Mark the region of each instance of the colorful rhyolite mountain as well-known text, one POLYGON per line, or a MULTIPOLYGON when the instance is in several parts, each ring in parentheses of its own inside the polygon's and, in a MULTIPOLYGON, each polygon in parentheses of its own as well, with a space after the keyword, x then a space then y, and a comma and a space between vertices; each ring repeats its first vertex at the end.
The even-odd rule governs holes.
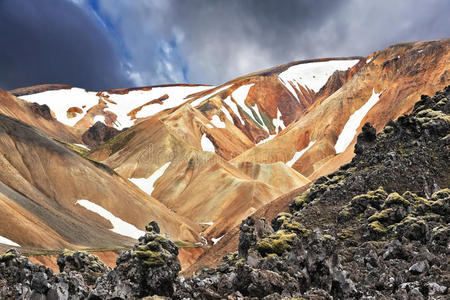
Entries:
POLYGON ((352 159, 356 137, 365 123, 370 122, 378 131, 390 120, 411 111, 420 94, 432 94, 450 83, 450 39, 433 41, 399 44, 371 54, 367 57, 331 58, 295 62, 240 77, 218 86, 186 85, 172 85, 93 92, 63 85, 38 86, 0 93, 0 165, 0 207, 4 213, 0 221, 0 243, 43 248, 88 248, 131 245, 150 220, 157 220, 162 230, 176 240, 207 245, 215 243, 244 218, 272 201, 308 184, 319 177, 335 170, 352 159), (119 134, 90 150, 82 136, 97 122, 116 129, 119 134))

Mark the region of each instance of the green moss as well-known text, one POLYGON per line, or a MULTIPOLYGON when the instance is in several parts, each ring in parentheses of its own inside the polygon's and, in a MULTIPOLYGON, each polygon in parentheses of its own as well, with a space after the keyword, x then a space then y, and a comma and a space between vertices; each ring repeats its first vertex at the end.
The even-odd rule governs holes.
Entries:
POLYGON ((323 235, 322 234, 322 238, 328 240, 334 240, 334 239, 331 235, 327 234, 323 235))
MULTIPOLYGON (((64 255, 62 256, 66 256, 65 257, 74 255, 76 252, 77 251, 66 249, 64 249, 62 254, 64 255)), ((80 252, 82 252, 81 250, 80 252)))
POLYGON ((294 198, 294 202, 295 206, 298 210, 304 208, 307 204, 306 200, 308 196, 309 195, 311 190, 309 189, 300 195, 294 198))
POLYGON ((134 131, 129 132, 129 130, 120 133, 111 139, 95 148, 90 152, 92 152, 103 149, 105 149, 109 150, 110 154, 111 155, 117 152, 125 146, 136 134, 136 132, 134 131))
POLYGON ((386 227, 382 225, 379 221, 374 221, 368 225, 370 230, 375 233, 383 235, 387 233, 387 231, 388 231, 386 227))
POLYGON ((361 222, 364 216, 364 215, 365 214, 361 213, 357 216, 356 216, 355 220, 358 222, 361 222))
POLYGON ((52 139, 61 144, 68 149, 78 154, 83 155, 87 155, 89 152, 89 150, 83 147, 78 146, 74 144, 68 142, 55 138, 52 139))
POLYGON ((383 222, 389 220, 390 216, 390 214, 394 211, 393 208, 389 208, 384 210, 383 210, 374 214, 370 217, 368 219, 369 222, 378 221, 383 222))
POLYGON ((255 248, 264 256, 268 254, 273 253, 280 255, 285 251, 291 248, 291 244, 296 236, 294 233, 290 233, 285 230, 280 230, 270 236, 263 239, 258 242, 255 248))
POLYGON ((292 216, 290 213, 284 212, 279 213, 276 217, 276 220, 285 222, 283 221, 289 220, 293 217, 292 216))
POLYGON ((411 203, 400 195, 397 193, 396 192, 389 194, 389 195, 385 201, 384 203, 385 207, 389 207, 397 205, 402 205, 406 207, 407 207, 411 205, 411 203))
POLYGON ((347 206, 345 206, 339 213, 339 217, 345 220, 349 220, 353 214, 352 211, 351 207, 347 206))
POLYGON ((338 238, 342 240, 348 239, 349 238, 353 236, 353 232, 351 230, 347 229, 344 229, 340 231, 337 235, 338 238))
POLYGON ((450 189, 448 188, 446 188, 434 193, 431 198, 434 201, 436 201, 440 199, 446 199, 450 198, 450 189))
POLYGON ((5 262, 10 260, 16 257, 14 253, 15 252, 6 252, 6 253, 0 256, 0 262, 5 262))
POLYGON ((148 251, 134 251, 135 255, 140 259, 141 259, 144 264, 151 266, 160 266, 165 264, 164 260, 161 253, 147 250, 148 251))
POLYGON ((287 222, 284 224, 283 225, 284 229, 288 230, 289 231, 293 231, 298 233, 302 235, 300 236, 306 237, 310 235, 311 233, 311 231, 306 228, 300 224, 301 223, 294 221, 290 221, 292 222, 287 222))

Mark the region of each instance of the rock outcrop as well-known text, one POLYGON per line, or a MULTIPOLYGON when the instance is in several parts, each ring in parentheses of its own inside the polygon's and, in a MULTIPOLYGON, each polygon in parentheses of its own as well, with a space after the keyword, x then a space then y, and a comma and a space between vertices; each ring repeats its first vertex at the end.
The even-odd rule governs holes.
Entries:
POLYGON ((81 274, 83 278, 87 285, 91 286, 95 284, 97 278, 110 271, 111 269, 102 262, 96 255, 90 254, 86 252, 80 251, 74 251, 66 250, 58 256, 57 261, 58 266, 61 273, 63 272, 70 273, 71 271, 75 271, 81 274))
POLYGON ((139 238, 139 243, 134 246, 132 250, 125 251, 120 254, 117 260, 117 267, 113 270, 101 277, 96 283, 94 288, 90 294, 88 299, 132 299, 155 295, 162 296, 173 296, 173 286, 181 267, 180 263, 177 257, 178 253, 178 247, 169 239, 160 233, 158 224, 152 221, 146 228, 146 234, 139 238))
POLYGON ((59 274, 55 274, 52 270, 42 265, 37 265, 32 263, 17 250, 13 249, 0 256, 0 299, 19 299, 28 300, 41 299, 46 300, 55 299, 86 299, 89 292, 89 288, 82 275, 78 272, 65 270, 59 274))
POLYGON ((90 127, 87 131, 83 133, 82 138, 83 143, 84 143, 91 148, 94 148, 99 145, 116 136, 120 131, 112 127, 107 126, 103 122, 97 121, 94 125, 90 127))

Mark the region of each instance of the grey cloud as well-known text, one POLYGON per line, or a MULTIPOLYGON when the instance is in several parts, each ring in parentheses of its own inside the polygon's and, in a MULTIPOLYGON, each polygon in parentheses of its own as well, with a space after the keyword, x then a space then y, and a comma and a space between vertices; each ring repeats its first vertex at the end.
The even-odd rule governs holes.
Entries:
POLYGON ((240 75, 293 60, 319 57, 365 55, 394 43, 405 41, 442 38, 450 36, 450 24, 447 14, 450 9, 450 2, 444 0, 380 1, 353 0, 349 1, 319 1, 239 0, 141 1, 113 2, 106 0, 100 0, 102 9, 110 15, 122 20, 120 28, 122 35, 133 50, 132 61, 134 70, 142 75, 144 83, 160 83, 170 81, 183 81, 180 71, 183 65, 187 66, 187 80, 194 83, 218 84, 240 75), (172 65, 172 71, 166 69, 161 63, 161 56, 158 52, 158 47, 164 42, 174 37, 176 32, 182 38, 174 49, 175 56, 164 57, 164 61, 172 65))
POLYGON ((399 42, 450 37, 449 1, 443 0, 376 1, 358 0, 339 1, 333 0, 164 0, 97 0, 101 15, 114 25, 118 40, 108 36, 94 24, 95 17, 87 0, 71 0, 84 10, 84 14, 74 10, 70 1, 52 0, 0 0, 0 37, 12 28, 14 34, 0 39, 0 52, 6 45, 11 48, 0 56, 0 68, 10 70, 0 74, 0 87, 7 82, 17 82, 19 77, 25 82, 77 82, 81 85, 101 88, 105 86, 146 85, 181 82, 219 84, 244 74, 295 60, 320 57, 367 55, 371 52, 399 42), (34 28, 33 24, 41 24, 43 11, 47 15, 60 14, 64 9, 72 12, 50 18, 50 25, 34 28), (128 52, 126 57, 119 53, 119 40, 128 52), (38 45, 37 50, 30 55, 29 45, 38 45), (4 30, 5 16, 11 25, 4 30), (125 70, 120 63, 126 63, 125 70), (14 15, 15 9, 21 12, 14 15), (42 71, 42 76, 35 75, 42 71))
POLYGON ((0 88, 7 89, 45 83, 64 83, 91 89, 101 89, 132 85, 132 81, 128 77, 123 66, 120 50, 109 36, 105 29, 100 27, 94 17, 70 1, 52 0, 0 0, 0 88))

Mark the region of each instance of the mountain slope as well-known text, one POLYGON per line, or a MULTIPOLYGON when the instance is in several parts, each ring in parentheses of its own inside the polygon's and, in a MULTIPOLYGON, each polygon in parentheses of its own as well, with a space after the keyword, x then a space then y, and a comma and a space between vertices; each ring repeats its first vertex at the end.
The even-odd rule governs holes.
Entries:
POLYGON ((40 129, 51 137, 66 141, 73 143, 79 143, 80 140, 77 134, 76 130, 61 123, 52 117, 50 110, 47 106, 27 102, 15 97, 11 94, 0 89, 0 113, 22 121, 28 124, 36 127, 40 129))
POLYGON ((2 204, 7 214, 2 220, 0 235, 9 239, 22 246, 49 248, 107 247, 112 246, 129 245, 134 241, 126 236, 116 234, 110 231, 111 223, 93 212, 87 210, 76 202, 80 200, 87 200, 98 205, 122 220, 142 229, 150 219, 159 220, 163 231, 173 234, 174 238, 193 242, 197 240, 198 226, 180 218, 159 202, 144 193, 106 167, 85 159, 56 142, 37 129, 4 115, 0 115, 0 162, 2 171, 0 175, 0 187, 2 204))
POLYGON ((378 135, 369 124, 365 125, 363 131, 357 138, 356 155, 351 162, 328 176, 319 178, 307 191, 295 197, 288 212, 281 213, 269 224, 263 219, 246 218, 240 226, 238 253, 227 254, 219 266, 201 270, 190 278, 173 281, 176 288, 172 298, 179 299, 195 296, 201 298, 216 295, 233 297, 237 296, 280 299, 284 297, 297 297, 349 299, 369 297, 383 299, 447 299, 449 291, 449 247, 450 243, 448 222, 450 197, 450 146, 449 142, 450 124, 450 85, 443 91, 439 92, 432 98, 424 96, 415 105, 411 114, 402 116, 395 122, 390 122, 378 135))
MULTIPOLYGON (((301 118, 282 132, 274 139, 256 147, 252 148, 233 159, 234 162, 249 161, 261 163, 272 163, 278 161, 288 161, 295 158, 295 154, 307 149, 299 158, 295 159, 293 166, 299 172, 314 179, 338 168, 341 164, 349 161, 352 157, 353 147, 355 138, 365 122, 371 122, 377 129, 381 129, 388 121, 396 118, 402 114, 411 111, 415 100, 423 93, 431 93, 435 90, 442 89, 450 80, 450 39, 443 40, 400 44, 375 52, 368 57, 363 67, 346 83, 330 96, 319 99, 312 104, 301 118)), ((334 84, 334 79, 330 78, 328 84, 334 84)))
MULTIPOLYGON (((161 202, 181 215, 197 223, 213 223, 204 233, 207 238, 216 238, 220 236, 228 229, 239 223, 241 219, 257 208, 292 189, 310 182, 295 171, 282 164, 264 165, 251 164, 233 165, 214 153, 202 150, 201 144, 196 147, 186 142, 186 138, 182 139, 178 133, 172 131, 173 126, 166 126, 165 120, 155 117, 142 122, 119 135, 92 151, 89 156, 102 161, 124 177, 129 179, 161 202), (284 184, 280 184, 282 176, 288 176, 284 184), (243 202, 241 197, 247 197, 248 201, 243 202)), ((198 121, 206 123, 207 119, 194 108, 188 106, 179 109, 197 115, 198 121)))

